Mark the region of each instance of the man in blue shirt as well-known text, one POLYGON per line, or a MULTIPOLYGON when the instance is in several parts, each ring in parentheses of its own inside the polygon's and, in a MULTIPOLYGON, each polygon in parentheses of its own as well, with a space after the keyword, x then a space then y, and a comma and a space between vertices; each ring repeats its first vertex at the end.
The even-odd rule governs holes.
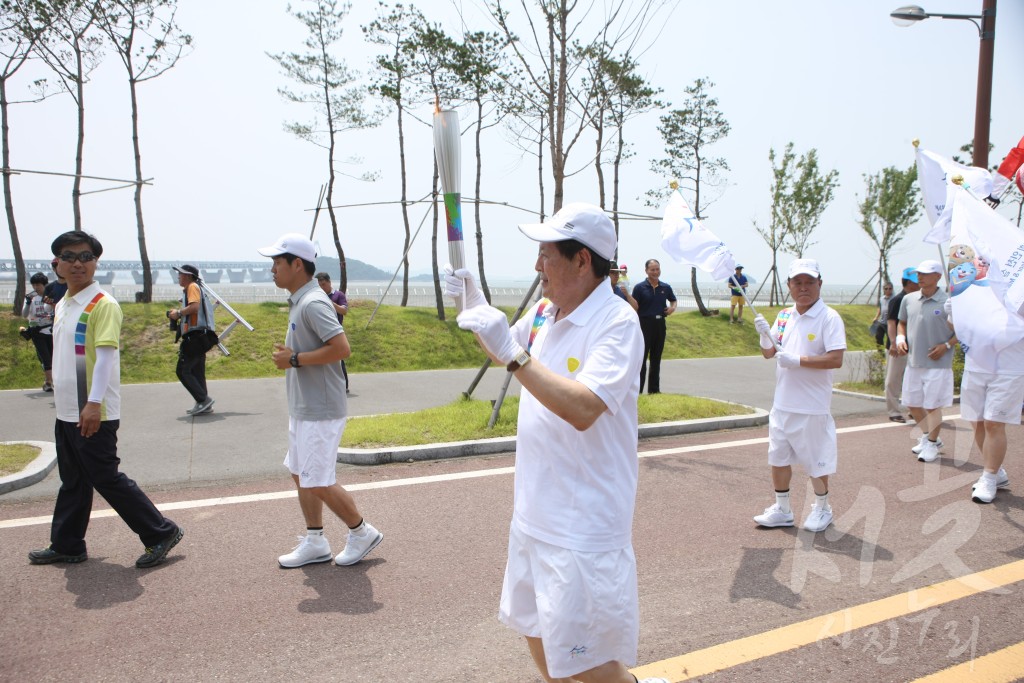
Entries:
POLYGON ((743 266, 737 265, 733 276, 729 279, 731 296, 730 307, 730 323, 738 323, 742 321, 742 316, 743 306, 745 299, 745 294, 748 284, 748 280, 746 276, 742 274, 743 266), (738 316, 736 311, 738 305, 738 316))
POLYGON ((640 376, 640 392, 642 393, 647 378, 648 358, 650 362, 650 381, 648 385, 648 393, 653 394, 660 393, 660 365, 666 337, 666 327, 665 318, 676 310, 677 300, 670 285, 660 282, 660 262, 655 259, 650 259, 645 264, 647 279, 639 283, 634 287, 632 295, 638 304, 638 313, 644 341, 644 353, 640 376))

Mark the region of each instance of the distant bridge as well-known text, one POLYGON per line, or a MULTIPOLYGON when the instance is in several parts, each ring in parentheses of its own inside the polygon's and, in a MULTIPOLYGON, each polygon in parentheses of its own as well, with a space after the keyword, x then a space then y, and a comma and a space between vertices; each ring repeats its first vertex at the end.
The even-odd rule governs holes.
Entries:
MULTIPOLYGON (((254 262, 220 261, 194 261, 190 263, 200 269, 204 281, 212 283, 225 282, 238 283, 247 282, 270 282, 272 278, 268 260, 254 262)), ((110 260, 102 259, 95 278, 101 283, 109 284, 117 272, 130 272, 137 283, 142 283, 142 263, 138 260, 110 260)), ((170 275, 169 282, 176 283, 177 273, 172 270, 173 267, 182 265, 183 261, 150 261, 151 267, 154 274, 154 281, 168 281, 168 277, 161 273, 170 275)), ((27 276, 35 272, 51 275, 50 264, 51 258, 44 261, 25 259, 27 276)), ((14 259, 0 259, 0 279, 7 280, 15 279, 16 265, 14 259)))

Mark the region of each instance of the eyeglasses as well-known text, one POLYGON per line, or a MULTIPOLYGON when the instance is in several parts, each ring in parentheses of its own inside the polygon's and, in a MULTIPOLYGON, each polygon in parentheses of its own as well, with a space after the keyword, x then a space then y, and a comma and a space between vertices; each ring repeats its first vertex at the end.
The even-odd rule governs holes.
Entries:
POLYGON ((75 252, 65 251, 59 255, 60 260, 67 263, 73 263, 77 261, 84 263, 82 264, 94 261, 97 257, 92 253, 87 251, 79 252, 75 252))

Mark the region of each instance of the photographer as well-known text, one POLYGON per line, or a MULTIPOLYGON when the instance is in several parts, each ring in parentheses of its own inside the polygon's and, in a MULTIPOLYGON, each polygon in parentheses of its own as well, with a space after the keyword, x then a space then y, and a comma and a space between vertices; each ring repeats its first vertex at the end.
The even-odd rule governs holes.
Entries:
POLYGON ((214 329, 213 308, 202 289, 199 271, 196 266, 186 264, 173 269, 178 272, 179 284, 183 289, 182 308, 167 311, 167 317, 174 323, 178 323, 178 330, 181 340, 176 375, 195 400, 195 405, 185 412, 190 415, 197 415, 211 412, 214 401, 207 392, 205 359, 207 350, 211 347, 204 344, 207 331, 214 329))
POLYGON ((53 392, 51 366, 53 349, 52 328, 54 317, 54 308, 44 299, 44 291, 48 282, 47 276, 40 271, 30 277, 30 283, 34 291, 26 296, 25 314, 29 323, 28 327, 18 328, 22 337, 33 342, 37 356, 43 368, 45 378, 41 389, 45 392, 53 392))

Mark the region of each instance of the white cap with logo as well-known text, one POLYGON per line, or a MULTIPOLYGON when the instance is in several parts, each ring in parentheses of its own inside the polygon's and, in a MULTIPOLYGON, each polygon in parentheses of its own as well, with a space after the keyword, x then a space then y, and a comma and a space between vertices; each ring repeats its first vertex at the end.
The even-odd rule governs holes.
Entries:
POLYGON ((292 254, 306 261, 315 262, 316 254, 316 248, 313 242, 302 235, 297 233, 288 233, 281 236, 273 245, 259 249, 257 252, 264 256, 271 257, 279 256, 286 253, 292 254))
POLYGON ((918 274, 942 274, 943 270, 943 265, 937 260, 929 259, 921 262, 915 269, 918 274))
POLYGON ((540 242, 552 242, 575 240, 587 246, 604 259, 611 260, 615 257, 616 239, 614 225, 602 208, 594 205, 576 202, 564 205, 559 211, 540 224, 519 224, 520 231, 530 239, 540 242))
POLYGON ((791 278, 801 274, 806 274, 815 277, 820 277, 820 269, 818 263, 815 259, 797 259, 792 262, 789 268, 788 277, 791 278))

